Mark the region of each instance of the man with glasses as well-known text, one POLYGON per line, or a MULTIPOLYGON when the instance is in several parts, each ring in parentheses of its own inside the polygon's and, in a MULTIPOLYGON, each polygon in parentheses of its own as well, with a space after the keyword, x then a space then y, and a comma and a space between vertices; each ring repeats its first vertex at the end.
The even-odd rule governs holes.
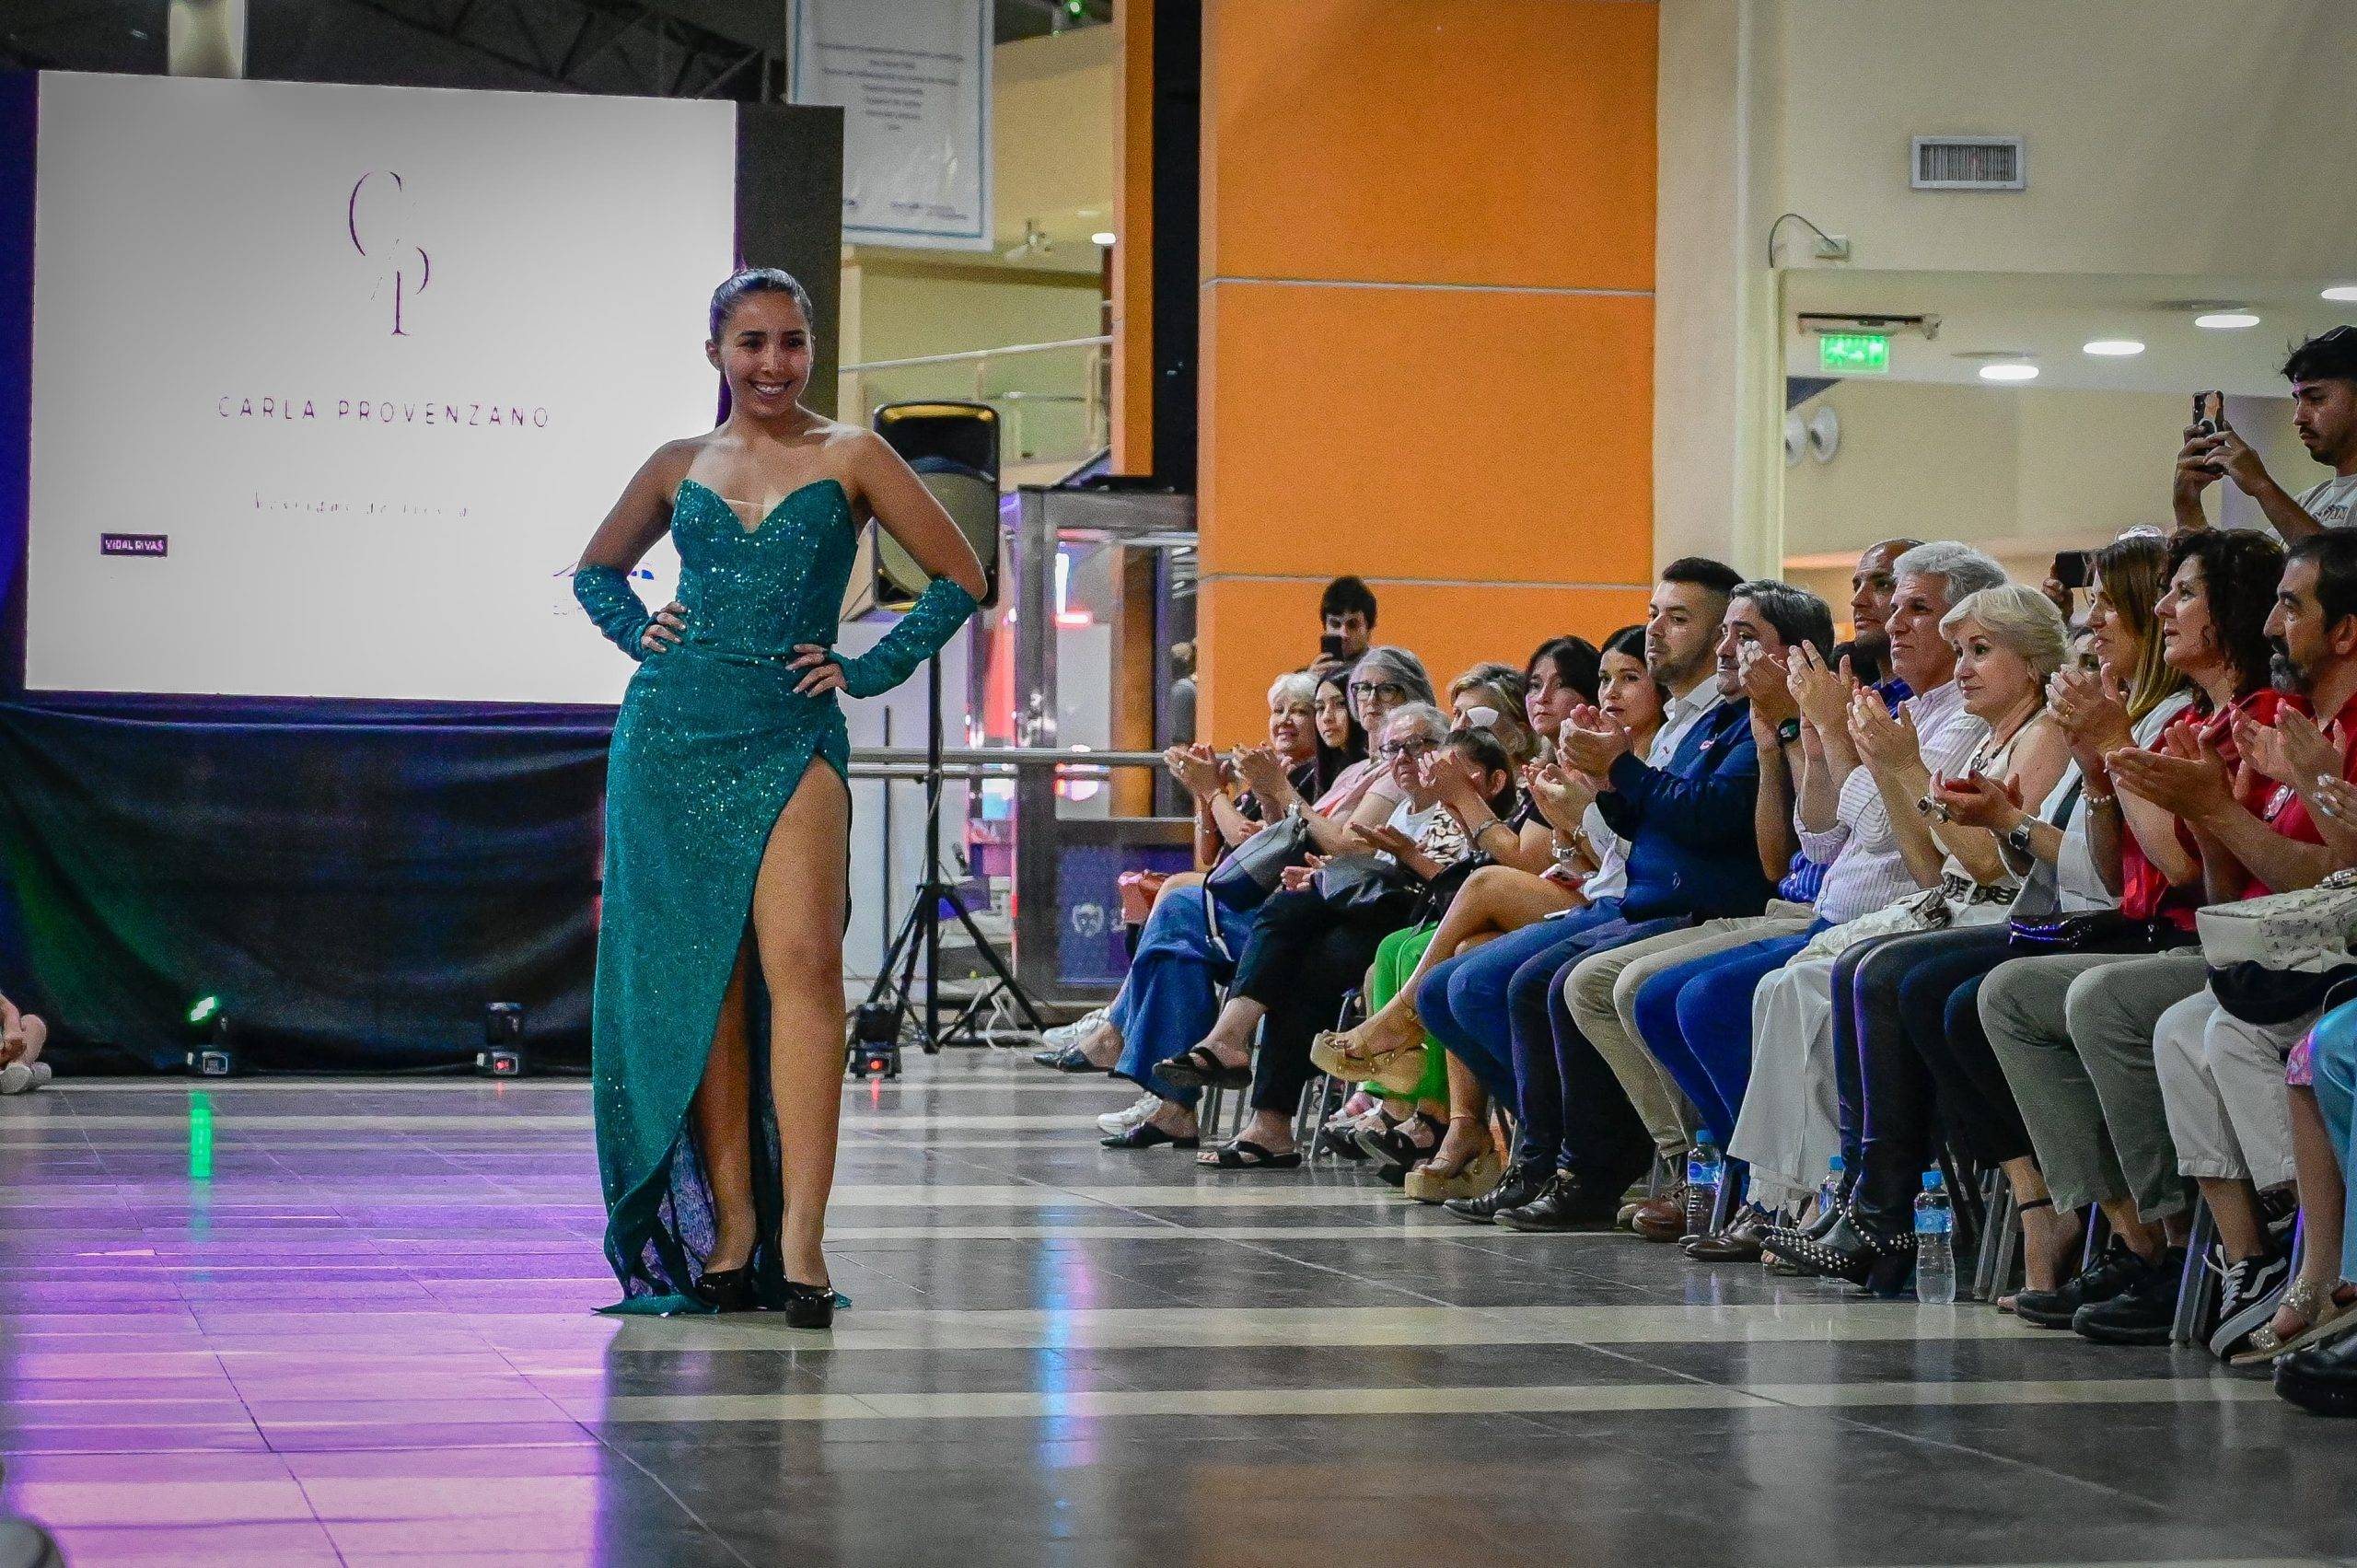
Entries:
POLYGON ((2292 353, 2281 371, 2292 384, 2294 430, 2314 459, 2331 468, 2334 475, 2293 497, 2270 475, 2256 451, 2229 427, 2210 431, 2199 424, 2189 426, 2177 462, 2172 505, 2179 528, 2195 529, 2210 526, 2201 503, 2201 492, 2223 475, 2252 499, 2288 544, 2327 528, 2348 526, 2357 500, 2357 329, 2343 325, 2307 340, 2292 353))

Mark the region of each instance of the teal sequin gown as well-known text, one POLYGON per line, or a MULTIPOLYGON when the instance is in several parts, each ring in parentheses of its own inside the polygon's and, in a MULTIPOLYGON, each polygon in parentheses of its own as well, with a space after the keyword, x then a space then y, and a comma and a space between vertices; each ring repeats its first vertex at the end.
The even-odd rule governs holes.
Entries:
MULTIPOLYGON (((575 596, 607 635, 642 662, 621 702, 611 740, 608 781, 605 876, 593 1008, 594 1109, 608 1224, 604 1248, 625 1294, 613 1311, 659 1313, 705 1310, 690 1290, 713 1238, 711 1200, 687 1121, 747 922, 759 865, 775 822, 814 757, 847 777, 848 732, 833 694, 796 695, 795 644, 832 645, 855 550, 856 528, 843 487, 827 479, 796 489, 749 531, 723 499, 692 480, 680 484, 670 526, 682 567, 679 597, 688 621, 679 645, 650 656, 637 646, 650 616, 620 570, 586 566, 575 575, 575 596)), ((937 578, 903 620, 869 653, 842 661, 847 691, 866 697, 895 686, 967 620, 976 602, 952 581, 937 578)), ((755 984, 752 1144, 760 1243, 754 1258, 757 1292, 772 1306, 782 1299, 784 1277, 775 1245, 783 1198, 766 1058, 766 1011, 755 984)))

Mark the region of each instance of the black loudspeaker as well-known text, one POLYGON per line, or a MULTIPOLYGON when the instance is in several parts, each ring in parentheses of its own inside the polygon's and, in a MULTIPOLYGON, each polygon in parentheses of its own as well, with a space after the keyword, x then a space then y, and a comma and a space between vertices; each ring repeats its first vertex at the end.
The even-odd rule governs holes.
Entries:
MULTIPOLYGON (((922 401, 883 405, 874 413, 874 429, 904 459, 949 515, 982 563, 986 580, 983 606, 997 604, 1000 581, 1000 427, 995 409, 978 403, 922 401)), ((880 526, 872 522, 874 567, 872 602, 883 608, 904 608, 924 590, 929 575, 880 526)))

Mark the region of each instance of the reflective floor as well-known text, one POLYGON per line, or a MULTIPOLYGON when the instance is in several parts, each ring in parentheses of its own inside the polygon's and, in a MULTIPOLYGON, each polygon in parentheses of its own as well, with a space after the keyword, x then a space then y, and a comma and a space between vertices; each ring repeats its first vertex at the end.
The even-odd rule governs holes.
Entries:
POLYGON ((797 1333, 762 1319, 609 1320, 586 1086, 572 1082, 70 1083, 0 1104, 0 1508, 47 1522, 74 1562, 805 1564, 1852 1563, 2311 1562, 2357 1554, 2357 1426, 2309 1419, 2197 1353, 2109 1350, 2025 1329, 1984 1308, 1859 1303, 1832 1288, 1698 1266, 1629 1237, 1535 1237, 1461 1225, 1349 1171, 1198 1177, 1187 1156, 1100 1151, 1091 1118, 1127 1098, 1107 1080, 1056 1078, 1008 1054, 916 1061, 901 1085, 852 1085, 831 1256, 855 1307, 830 1334, 797 1333))

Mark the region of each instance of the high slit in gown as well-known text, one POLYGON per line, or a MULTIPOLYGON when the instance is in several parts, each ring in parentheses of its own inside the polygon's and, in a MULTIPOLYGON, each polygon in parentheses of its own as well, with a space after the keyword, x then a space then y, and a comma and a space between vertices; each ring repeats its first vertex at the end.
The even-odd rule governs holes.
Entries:
MULTIPOLYGON (((714 1238, 711 1195, 688 1121, 750 912, 755 883, 772 830, 814 758, 847 778, 847 726, 832 692, 803 697, 794 690, 806 672, 788 668, 796 644, 832 645, 856 546, 856 526, 844 487, 830 478, 797 488, 749 530, 719 495, 692 480, 679 486, 669 528, 682 564, 679 598, 687 614, 679 644, 651 655, 637 646, 650 618, 621 570, 592 565, 575 573, 575 594, 603 632, 641 662, 621 704, 612 736, 608 773, 605 874, 592 1016, 594 1114, 608 1223, 604 1249, 625 1295, 610 1311, 655 1314, 707 1310, 691 1289, 714 1238)), ((766 1015, 757 971, 748 988, 756 1292, 768 1306, 782 1302, 784 1278, 776 1246, 782 1214, 782 1171, 768 1069, 766 1015)), ((976 606, 962 587, 939 578, 875 649, 842 662, 846 691, 860 697, 888 690, 943 644, 976 606)))

